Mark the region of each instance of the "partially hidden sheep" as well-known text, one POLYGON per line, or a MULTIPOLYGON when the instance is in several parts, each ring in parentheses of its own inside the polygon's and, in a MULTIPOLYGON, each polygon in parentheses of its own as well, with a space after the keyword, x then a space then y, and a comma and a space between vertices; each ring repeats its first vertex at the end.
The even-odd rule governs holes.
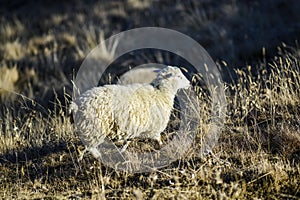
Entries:
POLYGON ((167 66, 159 71, 155 79, 149 84, 114 85, 106 85, 99 87, 95 87, 85 92, 70 104, 70 110, 73 114, 77 130, 80 137, 87 150, 91 152, 95 158, 101 156, 96 148, 99 144, 103 143, 106 137, 119 141, 128 142, 123 146, 122 151, 126 149, 129 139, 138 137, 141 138, 148 138, 157 140, 162 145, 161 134, 167 126, 173 105, 173 102, 178 89, 184 88, 188 88, 190 84, 189 80, 186 78, 178 67, 167 66))
POLYGON ((150 83, 155 79, 157 74, 156 71, 158 71, 160 69, 156 67, 144 67, 142 68, 134 68, 125 73, 121 76, 120 77, 117 83, 118 84, 122 85, 126 85, 136 83, 150 83))

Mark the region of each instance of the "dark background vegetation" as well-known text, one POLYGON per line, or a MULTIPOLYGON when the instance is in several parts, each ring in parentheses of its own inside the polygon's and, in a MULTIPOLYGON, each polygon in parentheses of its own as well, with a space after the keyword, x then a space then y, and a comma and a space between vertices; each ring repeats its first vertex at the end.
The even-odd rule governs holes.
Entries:
MULTIPOLYGON (((7 24, 18 27, 21 23, 21 30, 16 29, 10 34, 1 34, 0 42, 4 46, 0 55, 1 60, 10 65, 16 64, 19 69, 34 68, 44 87, 54 87, 58 89, 69 84, 84 58, 100 41, 99 34, 103 31, 105 39, 116 33, 134 28, 148 26, 158 26, 173 29, 188 35, 200 43, 209 53, 215 61, 224 61, 230 66, 223 71, 224 80, 231 81, 228 73, 232 72, 232 68, 243 67, 245 63, 255 65, 263 59, 272 58, 277 51, 276 47, 283 42, 289 45, 295 45, 299 35, 300 25, 299 9, 300 4, 298 0, 242 1, 227 0, 215 1, 206 0, 202 1, 191 0, 185 1, 160 1, 156 0, 144 1, 135 0, 121 1, 80 1, 76 0, 64 1, 36 1, 9 0, 1 1, 0 12, 2 28, 3 33, 7 24), (15 57, 5 57, 5 45, 7 41, 20 43, 22 47, 22 55, 15 57), (66 76, 66 82, 56 80, 59 72, 63 72, 58 76, 66 76)), ((52 98, 50 92, 43 94, 39 93, 33 96, 45 97, 41 104, 47 98, 52 98)))

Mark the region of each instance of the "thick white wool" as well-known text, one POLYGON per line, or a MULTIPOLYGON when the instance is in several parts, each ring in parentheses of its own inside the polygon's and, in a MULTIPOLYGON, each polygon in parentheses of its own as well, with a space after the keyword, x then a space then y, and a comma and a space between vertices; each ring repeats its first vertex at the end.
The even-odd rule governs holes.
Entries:
POLYGON ((178 89, 188 87, 190 83, 181 72, 179 68, 168 66, 160 71, 154 81, 150 84, 113 85, 107 85, 100 87, 95 87, 82 94, 76 101, 72 102, 70 109, 74 113, 75 121, 78 129, 79 135, 87 149, 92 151, 93 148, 104 142, 104 138, 107 137, 121 141, 125 141, 131 138, 139 137, 156 139, 161 144, 160 134, 166 128, 171 112, 175 95, 178 89))

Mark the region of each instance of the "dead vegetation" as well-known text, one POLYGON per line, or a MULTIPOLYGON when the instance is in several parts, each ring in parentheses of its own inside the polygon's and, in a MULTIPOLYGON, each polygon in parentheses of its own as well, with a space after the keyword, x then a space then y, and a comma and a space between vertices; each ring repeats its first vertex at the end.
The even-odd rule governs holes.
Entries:
MULTIPOLYGON (((260 3, 232 2, 222 2, 218 5, 208 1, 186 1, 170 6, 168 2, 129 0, 121 7, 120 2, 104 3, 95 2, 91 5, 80 5, 80 1, 73 1, 78 12, 69 12, 64 2, 60 6, 64 12, 51 13, 58 6, 50 3, 45 12, 43 4, 31 9, 37 9, 40 19, 30 15, 25 19, 21 11, 2 17, 0 21, 0 56, 2 60, 0 68, 0 125, 0 197, 4 199, 105 199, 121 198, 126 199, 288 199, 298 199, 300 195, 300 84, 299 45, 279 45, 274 43, 268 47, 267 52, 278 52, 270 55, 260 53, 264 41, 270 41, 277 36, 271 35, 276 27, 276 20, 281 27, 284 21, 291 24, 282 34, 293 40, 297 34, 296 26, 286 16, 294 16, 293 6, 281 0, 269 2, 273 11, 280 11, 283 16, 271 15, 270 26, 267 18, 261 18, 264 9, 260 3), (195 156, 201 145, 201 134, 206 131, 205 122, 208 118, 206 95, 199 96, 198 112, 204 115, 198 131, 200 136, 196 137, 195 146, 186 157, 174 162, 167 167, 148 173, 131 174, 114 170, 101 164, 91 156, 86 157, 80 162, 76 161, 83 147, 77 135, 73 131, 70 117, 66 113, 72 88, 71 81, 85 55, 106 36, 122 30, 145 25, 155 25, 166 26, 170 28, 174 28, 194 37, 219 59, 236 59, 236 63, 243 63, 244 68, 235 69, 231 74, 234 78, 234 82, 226 83, 226 91, 228 110, 225 126, 214 152, 216 157, 208 155, 205 159, 195 156), (251 30, 253 35, 262 31, 264 26, 273 27, 256 45, 253 38, 246 40, 240 34, 241 47, 235 39, 238 30, 231 32, 231 28, 251 17, 240 15, 249 8, 256 21, 260 24, 260 28, 251 30), (152 22, 140 13, 157 16, 152 22), (165 16, 161 10, 169 11, 174 14, 165 16), (230 13, 223 18, 227 23, 220 24, 225 13, 230 13)), ((232 66, 223 62, 220 66, 224 71, 232 66)), ((32 8, 31 3, 23 9, 32 8)), ((168 61, 165 57, 161 56, 162 61, 168 61)), ((278 34, 282 29, 277 27, 278 34)))

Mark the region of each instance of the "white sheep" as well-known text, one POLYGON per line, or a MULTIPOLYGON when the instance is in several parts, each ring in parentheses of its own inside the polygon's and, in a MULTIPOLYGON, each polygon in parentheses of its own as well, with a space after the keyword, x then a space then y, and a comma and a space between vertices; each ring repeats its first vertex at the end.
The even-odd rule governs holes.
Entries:
POLYGON ((70 110, 73 114, 76 125, 80 137, 87 150, 89 150, 96 158, 101 156, 96 147, 104 142, 105 137, 127 142, 123 147, 121 151, 125 151, 129 139, 138 137, 141 138, 149 138, 157 140, 162 145, 161 134, 167 126, 173 105, 174 98, 178 90, 182 88, 188 88, 190 84, 189 80, 186 78, 178 67, 167 66, 159 71, 152 83, 148 84, 114 85, 106 85, 99 87, 95 87, 85 92, 77 99, 71 103, 70 110))

